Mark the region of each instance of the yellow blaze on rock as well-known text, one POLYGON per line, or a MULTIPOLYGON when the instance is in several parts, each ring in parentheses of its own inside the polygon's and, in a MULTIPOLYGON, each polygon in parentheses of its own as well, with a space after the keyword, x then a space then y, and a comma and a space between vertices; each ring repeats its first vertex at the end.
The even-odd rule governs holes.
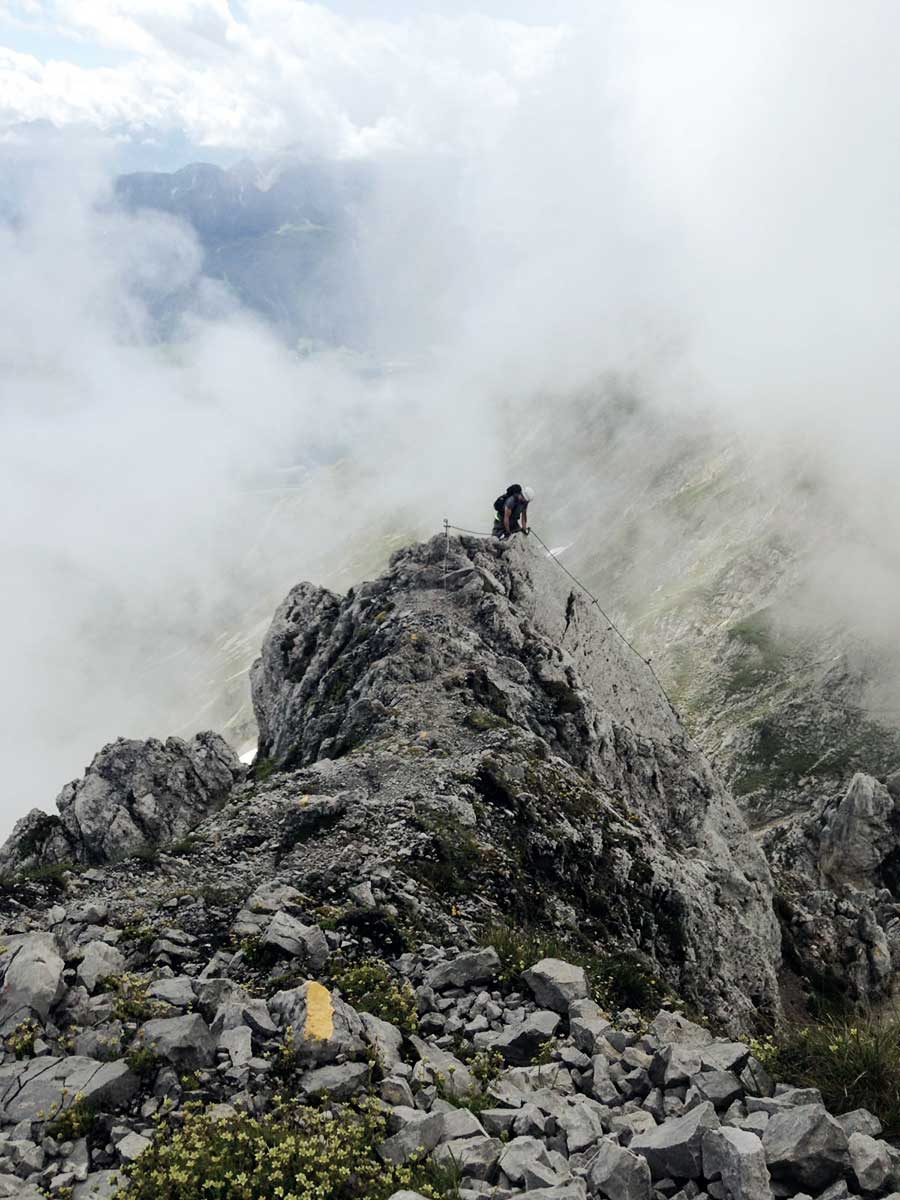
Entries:
POLYGON ((325 1041, 331 1040, 334 1032, 333 1007, 331 995, 328 989, 318 982, 309 982, 306 998, 307 1006, 306 1020, 304 1030, 304 1038, 325 1041))

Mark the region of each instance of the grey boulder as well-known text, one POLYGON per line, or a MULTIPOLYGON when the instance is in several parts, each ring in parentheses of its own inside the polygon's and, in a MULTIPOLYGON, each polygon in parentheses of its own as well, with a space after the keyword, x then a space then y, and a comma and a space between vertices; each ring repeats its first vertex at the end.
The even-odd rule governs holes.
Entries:
POLYGON ((437 1147, 432 1154, 433 1161, 439 1164, 454 1165, 464 1177, 489 1182, 496 1176, 498 1161, 505 1145, 498 1139, 489 1137, 474 1137, 447 1142, 437 1147))
POLYGON ((366 1088, 370 1078, 370 1066, 366 1063, 347 1063, 338 1065, 330 1065, 316 1068, 306 1073, 301 1077, 300 1086, 307 1096, 314 1099, 320 1099, 326 1097, 338 1102, 345 1101, 366 1088))
POLYGON ((278 911, 270 920, 260 939, 262 946, 276 948, 291 956, 302 959, 314 974, 320 973, 327 963, 329 954, 328 944, 320 927, 316 925, 306 926, 296 918, 283 911, 278 911))
POLYGON ((844 1174, 850 1164, 849 1144, 847 1136, 836 1120, 830 1116, 822 1104, 808 1104, 772 1114, 761 1139, 773 1181, 796 1190, 821 1191, 844 1174))
POLYGON ((421 1063, 427 1067, 441 1087, 451 1098, 458 1099, 471 1096, 480 1090, 477 1082, 467 1067, 460 1059, 415 1035, 409 1039, 421 1063))
POLYGON ((888 1184, 891 1179, 893 1165, 888 1145, 864 1133, 854 1131, 849 1138, 849 1149, 852 1171, 862 1192, 869 1193, 879 1192, 888 1184))
POLYGON ((451 1111, 431 1113, 419 1120, 412 1121, 378 1147, 378 1153, 383 1160, 395 1163, 403 1163, 416 1154, 429 1152, 439 1145, 459 1139, 485 1135, 485 1130, 474 1114, 465 1109, 451 1109, 451 1111))
POLYGON ((541 1010, 528 1016, 523 1020, 491 1039, 490 1046, 501 1054, 506 1062, 512 1065, 526 1065, 532 1061, 541 1048, 555 1033, 560 1023, 560 1015, 547 1010, 541 1010))
POLYGON ((189 1014, 179 1017, 154 1019, 144 1023, 138 1034, 138 1040, 178 1069, 189 1070, 211 1065, 215 1060, 216 1041, 207 1024, 199 1014, 189 1014))
MULTIPOLYGON (((60 826, 67 846, 64 853, 82 863, 105 863, 146 845, 180 839, 223 803, 244 771, 237 757, 220 735, 205 731, 187 741, 172 736, 164 743, 152 738, 145 741, 121 739, 104 747, 94 758, 82 779, 67 784, 57 799, 60 826)), ((43 851, 43 861, 55 861, 50 848, 43 851)))
POLYGON ((595 1054, 598 1041, 611 1027, 610 1023, 603 1014, 598 1005, 591 1000, 586 999, 573 1002, 569 1009, 570 1035, 577 1049, 591 1057, 595 1054))
POLYGON ((78 979, 91 994, 100 979, 121 975, 125 968, 125 959, 121 951, 103 941, 95 940, 87 944, 77 971, 78 979))
POLYGON ((592 1194, 605 1197, 609 1200, 651 1200, 651 1173, 646 1159, 610 1140, 604 1140, 599 1143, 597 1152, 591 1161, 587 1176, 588 1185, 592 1194))
POLYGON ((64 967, 54 936, 48 933, 33 933, 10 938, 5 941, 5 951, 0 957, 0 1030, 9 1029, 26 1018, 37 1017, 42 1023, 47 1021, 50 1011, 66 991, 62 976, 64 967))
POLYGON ((523 977, 540 1007, 562 1013, 567 1013, 571 1003, 589 998, 588 983, 584 969, 559 959, 545 958, 524 972, 523 977))
POLYGON ((844 797, 831 814, 822 836, 819 854, 819 865, 824 875, 833 883, 850 884, 858 888, 877 886, 879 882, 877 870, 883 861, 896 847, 896 834, 894 830, 895 803, 887 788, 871 776, 857 773, 853 778, 844 797))
POLYGON ((882 1123, 875 1115, 863 1108, 859 1108, 835 1117, 849 1138, 853 1133, 863 1133, 876 1138, 882 1134, 882 1123))
POLYGON ((714 1039, 709 1031, 691 1021, 678 1011, 661 1010, 649 1027, 649 1035, 662 1044, 676 1044, 699 1047, 707 1047, 714 1039))
POLYGON ((699 1048, 679 1043, 666 1044, 654 1057, 649 1072, 651 1081, 656 1085, 665 1089, 687 1084, 700 1073, 701 1067, 699 1048))
POLYGON ((519 1185, 524 1183, 529 1169, 534 1165, 552 1167, 547 1150, 542 1140, 527 1135, 514 1138, 505 1145, 499 1159, 499 1167, 512 1183, 519 1185))
POLYGON ((138 1090, 140 1081, 123 1060, 105 1063, 79 1056, 71 1056, 64 1058, 45 1057, 33 1059, 25 1064, 14 1064, 0 1068, 0 1123, 12 1124, 24 1121, 48 1120, 74 1103, 76 1096, 101 1110, 116 1110, 127 1104, 138 1090))
POLYGON ((728 1127, 721 1128, 704 1133, 702 1146, 703 1156, 703 1174, 708 1183, 719 1179, 725 1193, 725 1200, 772 1200, 772 1191, 770 1177, 761 1140, 757 1135, 749 1131, 728 1127))
POLYGON ((363 1026, 364 1038, 373 1051, 378 1062, 383 1071, 389 1075, 402 1060, 401 1050, 403 1038, 401 1031, 388 1021, 368 1013, 359 1013, 363 1026))
POLYGON ((732 1072, 715 1070, 699 1072, 691 1081, 692 1085, 703 1099, 711 1102, 718 1111, 725 1111, 734 1100, 741 1098, 743 1091, 741 1083, 732 1072))
POLYGON ((712 1105, 707 1102, 698 1105, 682 1116, 667 1120, 653 1130, 635 1135, 630 1142, 630 1149, 647 1160, 653 1179, 657 1180, 669 1177, 676 1179, 696 1179, 702 1175, 702 1141, 707 1130, 719 1128, 719 1120, 712 1105))
POLYGON ((177 1008, 187 1008, 194 1004, 196 999, 190 978, 186 976, 178 976, 171 978, 158 980, 150 984, 147 989, 148 998, 161 1001, 177 1008))
POLYGON ((466 987, 472 984, 489 981, 496 975, 501 966, 499 957, 493 947, 488 947, 464 953, 447 962, 438 964, 428 972, 426 979, 428 986, 439 992, 451 987, 466 987))
POLYGON ((269 1002, 268 1008, 282 1030, 291 1029, 296 1053, 299 1060, 311 1066, 333 1062, 340 1056, 351 1058, 361 1055, 364 1049, 364 1029, 362 1020, 355 1010, 319 983, 309 981, 296 988, 278 992, 269 1002))

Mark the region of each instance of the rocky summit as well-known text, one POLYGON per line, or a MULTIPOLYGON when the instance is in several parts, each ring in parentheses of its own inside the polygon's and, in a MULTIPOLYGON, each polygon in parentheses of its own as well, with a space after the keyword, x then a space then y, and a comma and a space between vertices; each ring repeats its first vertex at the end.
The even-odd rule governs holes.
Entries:
MULTIPOLYGON (((818 1091, 773 1081, 747 1039, 781 1018, 778 983, 781 943, 768 864, 731 799, 685 732, 649 669, 554 562, 525 538, 506 543, 442 536, 397 553, 385 575, 342 596, 300 583, 279 607, 251 675, 260 751, 248 772, 218 736, 111 744, 58 799, 59 816, 29 813, 0 852, 0 1197, 122 1198, 316 1194, 317 1169, 361 1195, 557 1200, 749 1200, 888 1195, 900 1188, 900 1159, 869 1112, 828 1112, 818 1091), (330 1147, 321 1162, 307 1148, 330 1147)), ((858 784, 856 800, 822 819, 812 853, 822 880, 841 872, 858 883, 881 884, 893 810, 889 793, 858 784), (878 851, 849 859, 840 847, 861 823, 881 831, 878 851)))

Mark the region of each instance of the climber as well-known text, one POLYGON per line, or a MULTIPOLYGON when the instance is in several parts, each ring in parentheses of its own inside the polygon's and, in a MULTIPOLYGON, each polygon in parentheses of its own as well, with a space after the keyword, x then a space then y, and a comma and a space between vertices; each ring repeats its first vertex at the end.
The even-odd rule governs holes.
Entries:
POLYGON ((511 484, 502 495, 497 498, 494 505, 495 514, 492 535, 500 539, 506 539, 519 531, 528 536, 528 505, 534 497, 534 489, 529 486, 523 487, 518 484, 511 484))

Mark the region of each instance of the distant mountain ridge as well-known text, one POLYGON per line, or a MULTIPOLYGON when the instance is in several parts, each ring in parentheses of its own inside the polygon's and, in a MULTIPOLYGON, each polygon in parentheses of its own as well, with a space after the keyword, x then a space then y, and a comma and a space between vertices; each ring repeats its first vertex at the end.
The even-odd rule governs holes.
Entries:
POLYGON ((351 297, 358 296, 351 253, 356 207, 366 187, 365 173, 357 167, 292 163, 263 168, 245 160, 229 170, 207 163, 192 163, 174 172, 138 172, 119 176, 114 187, 117 200, 127 211, 152 210, 168 213, 186 222, 195 232, 204 252, 204 274, 227 283, 243 304, 273 324, 289 340, 305 337, 336 344, 356 342, 362 326, 361 311, 351 297))

